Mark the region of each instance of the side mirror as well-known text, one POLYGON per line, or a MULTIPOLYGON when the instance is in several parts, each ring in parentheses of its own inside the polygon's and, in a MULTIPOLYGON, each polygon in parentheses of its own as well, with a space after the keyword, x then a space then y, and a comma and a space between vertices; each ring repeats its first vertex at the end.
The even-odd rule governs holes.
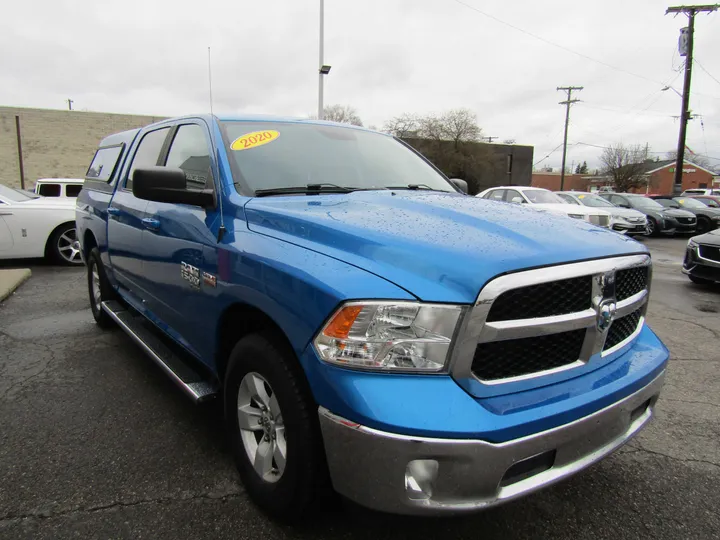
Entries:
POLYGON ((452 178, 448 180, 457 188, 462 192, 466 194, 468 194, 468 185, 466 181, 461 179, 453 178, 452 178))
POLYGON ((516 196, 511 199, 511 203, 518 204, 524 204, 525 202, 525 201, 522 197, 516 196))
POLYGON ((152 167, 134 169, 132 180, 132 189, 134 196, 140 199, 159 202, 186 204, 206 208, 214 208, 216 204, 214 192, 210 189, 196 190, 188 190, 185 173, 181 168, 154 166, 152 167))
POLYGON ((616 205, 622 208, 627 208, 627 209, 631 208, 629 204, 623 203, 619 203, 616 205))

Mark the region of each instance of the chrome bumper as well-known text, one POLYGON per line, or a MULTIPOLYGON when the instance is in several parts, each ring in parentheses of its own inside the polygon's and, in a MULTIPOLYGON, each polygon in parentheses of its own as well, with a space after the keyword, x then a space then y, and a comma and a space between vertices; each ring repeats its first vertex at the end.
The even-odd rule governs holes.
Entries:
POLYGON ((550 485, 593 464, 617 449, 640 431, 650 421, 664 378, 664 372, 645 387, 628 397, 588 416, 550 430, 503 443, 492 443, 480 440, 454 439, 438 439, 400 435, 368 428, 341 418, 321 407, 319 415, 333 486, 339 493, 366 507, 393 513, 426 515, 475 511, 503 503, 550 485))

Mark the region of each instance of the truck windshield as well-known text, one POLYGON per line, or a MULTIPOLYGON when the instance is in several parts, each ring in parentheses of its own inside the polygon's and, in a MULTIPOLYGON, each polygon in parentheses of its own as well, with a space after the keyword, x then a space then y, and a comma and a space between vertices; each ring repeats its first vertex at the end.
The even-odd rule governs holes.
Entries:
POLYGON ((253 191, 273 189, 300 188, 310 185, 332 185, 343 188, 360 189, 384 189, 410 186, 446 192, 457 192, 436 170, 411 150, 392 137, 348 127, 306 123, 223 121, 222 125, 228 142, 228 154, 236 167, 234 172, 243 178, 235 180, 236 184, 242 181, 253 191))

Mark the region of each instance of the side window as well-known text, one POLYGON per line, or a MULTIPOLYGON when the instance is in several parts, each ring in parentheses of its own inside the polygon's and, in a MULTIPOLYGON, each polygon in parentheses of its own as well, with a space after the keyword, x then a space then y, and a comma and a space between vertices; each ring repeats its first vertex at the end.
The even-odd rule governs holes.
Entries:
POLYGON ((67 185, 66 186, 66 197, 77 197, 82 189, 83 185, 73 184, 69 184, 67 185))
POLYGON ((187 124, 179 127, 175 135, 167 157, 166 166, 171 167, 177 167, 184 170, 188 188, 197 189, 212 188, 212 181, 210 175, 210 161, 209 148, 205 136, 205 130, 198 124, 187 124))
POLYGON ((504 199, 504 195, 506 190, 501 189, 497 189, 492 191, 487 194, 486 198, 490 200, 501 201, 505 200, 504 199))
POLYGON ((37 193, 42 196, 49 197, 61 197, 61 186, 58 184, 41 184, 38 189, 37 193))
POLYGON ((108 182, 110 181, 123 150, 124 146, 105 147, 98 149, 86 173, 86 178, 90 178, 108 182))
POLYGON ((158 165, 160 154, 170 128, 168 127, 149 132, 144 135, 134 156, 132 164, 128 173, 125 188, 131 191, 132 187, 132 176, 135 169, 139 167, 148 167, 158 165))
POLYGON ((524 203, 525 201, 521 194, 516 190, 510 189, 505 191, 505 201, 510 203, 515 202, 519 204, 524 203), (520 201, 516 201, 519 197, 520 201))
POLYGON ((621 197, 616 195, 612 195, 611 197, 611 201, 613 204, 620 205, 627 205, 628 203, 621 197))

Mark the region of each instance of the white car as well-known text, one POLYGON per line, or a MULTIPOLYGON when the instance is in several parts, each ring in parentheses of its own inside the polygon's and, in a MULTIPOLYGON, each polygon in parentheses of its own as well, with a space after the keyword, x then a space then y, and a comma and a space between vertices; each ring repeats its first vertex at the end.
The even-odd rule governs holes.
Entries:
POLYGON ((720 189, 695 188, 696 189, 688 189, 682 192, 681 196, 698 195, 711 195, 716 196, 720 195, 720 189))
POLYGON ((74 265, 83 264, 79 243, 76 237, 75 214, 75 198, 42 197, 30 192, 14 189, 0 184, 0 259, 48 257, 61 264, 74 265))
POLYGON ((43 178, 37 180, 35 186, 35 193, 42 196, 48 197, 71 198, 76 198, 80 192, 84 183, 84 179, 64 178, 43 178))
POLYGON ((517 204, 526 204, 533 208, 577 219, 581 219, 600 227, 609 228, 611 221, 611 214, 606 211, 583 206, 569 204, 551 191, 545 189, 522 186, 500 186, 487 189, 475 196, 487 199, 517 204))

